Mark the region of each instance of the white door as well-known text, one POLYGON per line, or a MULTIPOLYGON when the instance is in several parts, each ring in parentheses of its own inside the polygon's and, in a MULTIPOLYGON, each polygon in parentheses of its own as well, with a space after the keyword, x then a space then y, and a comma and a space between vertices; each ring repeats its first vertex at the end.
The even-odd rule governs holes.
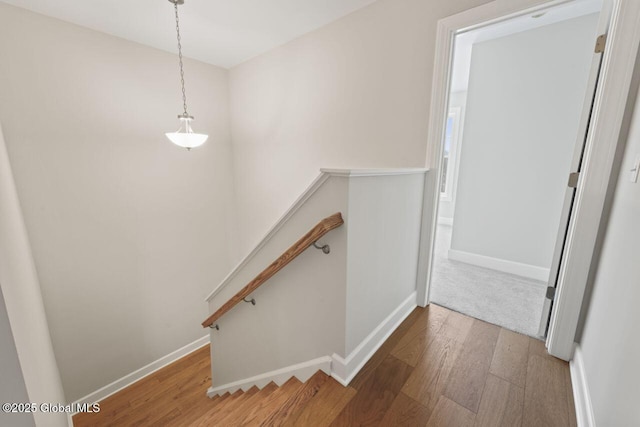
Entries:
POLYGON ((565 194, 563 208, 549 278, 547 292, 542 312, 539 332, 540 336, 546 337, 548 330, 553 300, 558 282, 559 273, 563 256, 569 223, 571 218, 577 183, 584 155, 584 151, 592 115, 595 95, 598 85, 606 37, 606 33, 597 38, 594 44, 594 51, 579 129, 577 140, 570 171, 568 171, 567 188, 565 194))

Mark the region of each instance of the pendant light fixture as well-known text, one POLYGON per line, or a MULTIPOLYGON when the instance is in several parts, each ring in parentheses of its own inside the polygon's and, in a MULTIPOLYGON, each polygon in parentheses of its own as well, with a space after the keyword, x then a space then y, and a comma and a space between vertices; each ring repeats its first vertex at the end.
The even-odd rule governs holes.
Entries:
POLYGON ((184 76, 183 66, 183 62, 179 24, 178 5, 184 4, 184 0, 167 0, 174 4, 176 24, 176 28, 178 47, 179 64, 182 92, 183 106, 184 110, 182 115, 178 115, 180 122, 180 127, 176 132, 170 133, 166 133, 167 138, 176 145, 186 148, 190 150, 203 144, 207 139, 209 135, 194 133, 191 127, 191 122, 195 119, 187 113, 187 107, 184 76))

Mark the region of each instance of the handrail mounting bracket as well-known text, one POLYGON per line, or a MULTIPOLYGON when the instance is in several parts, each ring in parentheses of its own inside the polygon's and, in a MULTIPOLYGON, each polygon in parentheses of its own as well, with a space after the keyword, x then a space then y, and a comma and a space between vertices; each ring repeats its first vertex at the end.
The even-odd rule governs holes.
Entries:
POLYGON ((316 249, 323 250, 321 251, 325 254, 329 254, 330 252, 330 246, 327 244, 321 246, 317 244, 317 241, 312 244, 316 249))

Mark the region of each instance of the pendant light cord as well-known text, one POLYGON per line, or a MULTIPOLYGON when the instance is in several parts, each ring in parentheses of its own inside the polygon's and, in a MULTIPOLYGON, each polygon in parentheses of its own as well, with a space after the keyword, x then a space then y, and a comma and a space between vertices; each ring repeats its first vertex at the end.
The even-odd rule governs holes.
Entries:
POLYGON ((186 117, 188 116, 187 109, 186 95, 183 65, 183 60, 181 44, 181 39, 179 25, 178 3, 176 0, 174 3, 175 10, 176 26, 177 40, 178 44, 179 64, 181 81, 182 95, 183 99, 184 115, 186 117))

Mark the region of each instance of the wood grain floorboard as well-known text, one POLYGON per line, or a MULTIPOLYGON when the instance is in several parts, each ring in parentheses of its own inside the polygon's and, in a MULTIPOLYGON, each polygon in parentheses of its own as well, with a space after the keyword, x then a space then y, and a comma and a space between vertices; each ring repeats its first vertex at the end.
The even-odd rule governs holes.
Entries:
POLYGON ((175 408, 171 409, 167 409, 167 413, 158 414, 157 416, 151 416, 146 418, 137 425, 142 426, 147 426, 152 425, 155 427, 170 426, 174 426, 175 424, 180 418, 182 414, 178 409, 175 408))
POLYGON ((416 307, 410 314, 390 336, 374 354, 353 379, 349 385, 357 390, 368 378, 385 359, 397 345, 398 343, 404 336, 417 320, 427 309, 426 308, 416 307))
MULTIPOLYGON (((241 413, 240 408, 244 406, 252 397, 260 391, 257 387, 254 386, 245 392, 239 391, 242 393, 241 397, 219 408, 214 408, 213 412, 203 418, 207 418, 207 422, 219 426, 231 425, 228 418, 232 418, 236 412, 241 413)), ((204 426, 208 424, 200 424, 204 426)))
POLYGON ((530 338, 529 343, 529 356, 534 355, 540 356, 545 359, 551 360, 560 361, 560 359, 558 359, 548 353, 545 344, 545 342, 534 338, 530 338))
MULTIPOLYGON (((181 418, 174 423, 172 427, 185 427, 190 426, 212 409, 220 405, 224 405, 225 398, 221 400, 219 396, 218 399, 213 398, 213 403, 202 402, 195 399, 188 401, 180 407, 181 414, 182 414, 181 418)), ((204 396, 200 395, 197 397, 201 398, 204 396)))
POLYGON ((412 372, 402 389, 403 393, 412 398, 426 407, 431 411, 434 409, 447 384, 453 366, 462 349, 462 344, 453 339, 442 336, 438 336, 431 343, 423 354, 421 359, 412 372))
POLYGON ((210 356, 209 347, 204 347, 101 401, 101 413, 74 415, 73 420, 76 427, 99 427, 164 426, 179 427, 210 426, 222 427, 251 426, 325 427, 330 426, 420 426, 537 427, 547 426, 577 427, 568 363, 548 355, 542 341, 522 336, 438 306, 433 305, 426 309, 416 308, 377 351, 347 388, 319 371, 305 385, 293 378, 280 388, 272 383, 263 388, 208 398, 206 392, 211 383, 210 356))
POLYGON ((523 427, 536 427, 543 426, 552 427, 569 425, 567 393, 565 386, 564 366, 560 361, 552 360, 536 355, 530 355, 528 364, 524 404, 523 427))
POLYGON ((101 406, 101 410, 98 414, 92 413, 79 413, 73 416, 73 423, 75 427, 94 426, 92 425, 101 426, 114 421, 118 415, 123 416, 131 410, 129 402, 122 399, 116 399, 114 395, 100 402, 101 406))
POLYGON ((332 378, 329 378, 321 387, 317 394, 304 406, 290 416, 283 425, 287 427, 304 426, 325 427, 330 425, 342 411, 356 394, 356 390, 350 387, 344 387, 332 378))
POLYGON ((271 418, 273 414, 278 412, 283 405, 294 397, 294 395, 298 394, 304 385, 297 378, 293 377, 279 389, 273 393, 275 397, 272 404, 269 408, 261 412, 259 416, 250 422, 243 425, 247 426, 264 426, 267 419, 271 418))
POLYGON ((319 371, 300 387, 299 391, 292 396, 282 405, 269 415, 261 425, 267 427, 281 426, 289 416, 295 413, 316 395, 323 384, 327 381, 328 377, 324 372, 319 371))
POLYGON ((180 359, 176 361, 164 368, 159 370, 152 375, 154 379, 156 379, 161 382, 164 382, 168 380, 175 380, 177 376, 183 373, 190 374, 197 365, 202 364, 210 365, 210 348, 208 345, 202 347, 180 359))
POLYGON ((277 389, 278 387, 275 383, 271 382, 259 391, 248 399, 231 414, 221 421, 221 426, 236 426, 240 425, 240 421, 245 418, 250 411, 264 399, 277 389))
POLYGON ((526 378, 527 366, 529 351, 529 344, 530 338, 524 335, 501 328, 489 372, 520 387, 524 387, 526 378))
POLYGON ((196 402, 194 412, 204 412, 216 402, 206 397, 206 391, 210 383, 209 347, 206 346, 131 385, 119 392, 100 401, 101 411, 97 413, 76 414, 73 418, 74 426, 117 426, 138 425, 152 420, 160 424, 170 418, 173 425, 179 424, 179 420, 184 414, 180 407, 185 399, 190 399, 192 407, 196 402))
POLYGON ((455 362, 445 390, 444 395, 475 413, 478 411, 480 401, 491 363, 500 329, 499 327, 479 320, 474 320, 473 324, 463 345, 461 353, 455 362))
POLYGON ((381 421, 413 369, 412 367, 394 357, 390 354, 376 369, 366 382, 362 384, 355 396, 343 410, 331 425, 335 427, 342 426, 371 426, 376 425, 381 421))
POLYGON ((190 426, 192 422, 219 405, 223 404, 224 399, 219 396, 210 399, 200 390, 193 390, 188 393, 183 394, 179 399, 175 400, 173 404, 179 409, 182 415, 180 419, 175 422, 172 427, 190 426))
POLYGON ((209 399, 206 393, 202 393, 201 389, 199 390, 182 391, 179 395, 173 397, 172 401, 169 404, 178 408, 183 414, 188 413, 203 413, 212 408, 217 406, 218 399, 209 399))
POLYGON ((441 395, 436 406, 426 425, 428 427, 472 427, 474 424, 475 414, 457 403, 441 395))
POLYGON ((490 374, 487 378, 475 422, 475 426, 480 427, 520 427, 522 424, 522 418, 524 398, 524 388, 520 387, 497 376, 490 374))
POLYGON ((141 406, 146 405, 151 401, 156 399, 162 395, 163 389, 160 385, 159 381, 156 380, 146 384, 144 390, 140 393, 134 397, 129 400, 130 407, 135 410, 141 406))
POLYGON ((474 321, 474 319, 470 317, 454 311, 449 311, 449 314, 439 331, 439 335, 442 335, 448 338, 453 339, 461 343, 465 341, 470 331, 474 321))
POLYGON ((259 426, 263 421, 267 419, 272 412, 277 410, 294 392, 300 388, 301 383, 297 378, 293 377, 281 386, 270 394, 264 399, 256 404, 247 415, 244 419, 240 420, 240 425, 249 426, 259 426))
POLYGON ((450 311, 433 304, 422 311, 420 315, 394 348, 391 352, 395 357, 411 366, 415 367, 428 344, 433 340, 445 321, 450 311))
POLYGON ((427 408, 413 399, 401 392, 396 397, 391 406, 387 411, 379 426, 384 427, 407 427, 422 426, 426 424, 432 412, 427 408))
POLYGON ((112 426, 125 426, 129 427, 138 426, 146 426, 153 425, 161 420, 165 423, 169 420, 177 420, 181 414, 177 408, 172 408, 168 406, 159 405, 155 411, 136 412, 135 410, 128 412, 125 416, 121 417, 117 420, 101 425, 112 426))

